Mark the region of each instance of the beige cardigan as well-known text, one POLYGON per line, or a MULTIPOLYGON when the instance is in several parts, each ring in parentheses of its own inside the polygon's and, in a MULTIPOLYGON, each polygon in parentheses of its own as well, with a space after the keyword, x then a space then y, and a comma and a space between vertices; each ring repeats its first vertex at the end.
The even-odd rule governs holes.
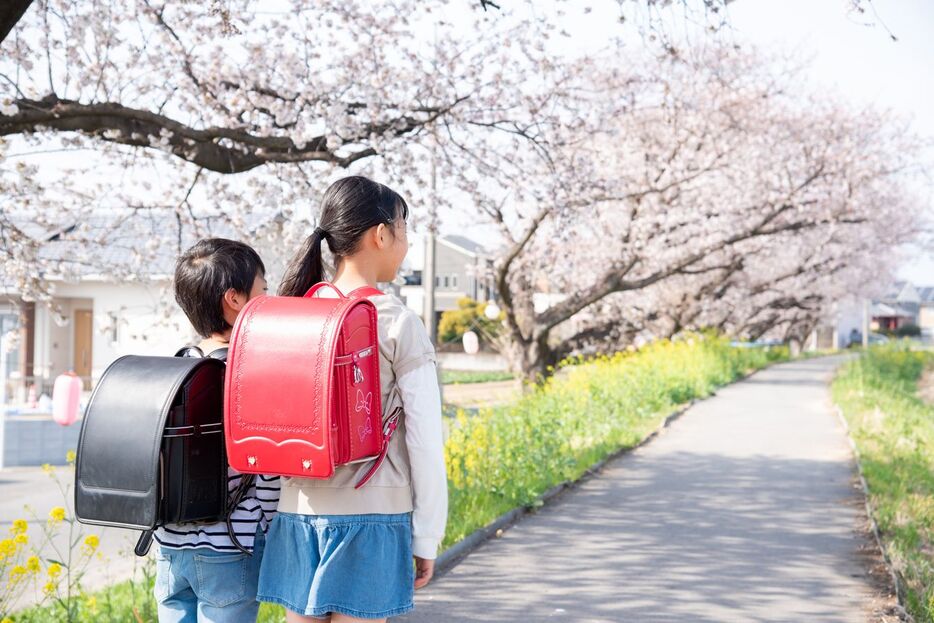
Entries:
POLYGON ((326 480, 283 478, 278 511, 314 515, 335 514, 339 515, 372 513, 393 514, 413 511, 413 548, 415 555, 433 559, 444 531, 447 508, 446 476, 443 459, 443 441, 441 435, 441 409, 436 375, 417 374, 410 376, 430 384, 433 376, 434 386, 423 387, 415 393, 410 386, 400 389, 397 379, 428 364, 433 372, 436 361, 435 350, 420 318, 397 297, 388 294, 369 298, 377 306, 382 413, 384 419, 399 406, 403 406, 403 415, 390 443, 385 461, 368 483, 359 489, 353 487, 371 466, 370 462, 342 466, 336 469, 333 477, 326 480), (414 434, 406 434, 407 420, 415 417, 419 420, 410 422, 414 434), (406 439, 419 445, 410 452, 406 439), (405 404, 402 394, 407 394, 414 404, 405 404))

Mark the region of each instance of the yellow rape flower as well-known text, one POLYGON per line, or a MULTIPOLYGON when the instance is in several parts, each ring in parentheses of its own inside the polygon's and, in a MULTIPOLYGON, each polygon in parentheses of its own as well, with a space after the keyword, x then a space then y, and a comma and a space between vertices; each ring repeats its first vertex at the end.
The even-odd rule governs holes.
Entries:
POLYGON ((89 596, 86 601, 86 606, 92 613, 96 613, 97 609, 97 600, 95 596, 89 596))
POLYGON ((28 544, 28 535, 24 534, 17 534, 14 538, 14 543, 21 545, 28 544))
POLYGON ((15 622, 11 619, 7 617, 4 617, 0 623, 13 623, 15 622))
POLYGON ((0 560, 11 556, 15 553, 17 548, 15 543, 13 539, 7 538, 0 541, 0 560))
POLYGON ((47 474, 52 474, 55 470, 55 468, 51 465, 47 463, 45 463, 41 465, 41 467, 42 471, 47 474))
POLYGON ((65 518, 65 509, 62 507, 55 507, 49 512, 49 517, 51 522, 56 523, 63 521, 65 518))
POLYGON ((40 561, 38 557, 34 555, 29 557, 26 562, 26 566, 27 570, 33 573, 37 573, 40 569, 40 561))
POLYGON ((53 563, 48 566, 47 573, 50 578, 54 579, 58 578, 62 570, 62 566, 58 563, 53 563))
POLYGON ((76 459, 76 453, 74 450, 70 450, 66 452, 66 463, 71 464, 75 463, 76 459))
POLYGON ((25 520, 21 519, 16 519, 10 529, 10 533, 15 535, 22 534, 26 532, 28 528, 28 524, 25 520))
POLYGON ((51 595, 56 591, 57 586, 55 582, 50 581, 45 584, 43 589, 45 593, 51 595))
POLYGON ((92 534, 87 536, 84 540, 83 551, 85 555, 91 556, 98 547, 100 543, 99 536, 92 534))
POLYGON ((15 565, 10 571, 9 576, 9 580, 10 584, 15 584, 21 580, 27 573, 27 568, 21 565, 15 565))

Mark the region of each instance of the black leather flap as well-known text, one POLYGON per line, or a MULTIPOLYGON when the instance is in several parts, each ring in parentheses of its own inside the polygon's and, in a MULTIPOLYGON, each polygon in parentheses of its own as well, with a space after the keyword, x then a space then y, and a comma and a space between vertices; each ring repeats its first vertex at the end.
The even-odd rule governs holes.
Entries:
POLYGON ((223 371, 224 363, 210 358, 153 357, 130 355, 116 360, 105 371, 92 394, 83 422, 78 446, 75 485, 75 510, 77 518, 85 523, 141 529, 152 529, 157 524, 160 498, 160 450, 168 413, 178 391, 199 366, 217 366, 223 371))

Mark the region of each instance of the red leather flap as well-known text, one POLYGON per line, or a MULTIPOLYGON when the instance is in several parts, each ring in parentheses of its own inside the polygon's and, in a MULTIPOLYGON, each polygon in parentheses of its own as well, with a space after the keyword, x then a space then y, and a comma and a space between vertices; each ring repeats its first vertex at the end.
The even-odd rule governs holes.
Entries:
POLYGON ((225 390, 225 414, 229 461, 234 468, 253 472, 304 475, 302 465, 309 476, 326 477, 333 468, 334 454, 330 441, 332 404, 335 396, 334 365, 338 335, 344 316, 358 305, 373 305, 369 301, 358 299, 315 298, 263 296, 252 300, 244 307, 232 332, 225 390))

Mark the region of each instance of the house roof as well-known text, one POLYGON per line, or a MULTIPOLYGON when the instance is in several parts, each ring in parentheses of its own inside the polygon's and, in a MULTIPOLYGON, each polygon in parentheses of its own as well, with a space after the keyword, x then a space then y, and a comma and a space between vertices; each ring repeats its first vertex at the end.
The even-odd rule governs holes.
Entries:
POLYGON ((458 235, 448 235, 441 237, 443 241, 475 255, 480 255, 486 253, 486 249, 478 243, 466 237, 458 235))
MULTIPOLYGON (((248 215, 242 227, 236 227, 223 215, 200 217, 194 222, 177 219, 174 209, 123 210, 93 213, 85 220, 64 225, 45 225, 23 218, 16 226, 39 244, 38 257, 57 267, 56 274, 42 275, 44 279, 71 278, 93 278, 107 275, 109 280, 133 277, 158 277, 172 274, 177 255, 200 239, 211 236, 244 239, 244 232, 256 231, 271 221, 275 215, 270 213, 248 215)), ((10 290, 9 276, 0 274, 0 286, 10 290)))
POLYGON ((881 300, 892 301, 897 299, 899 295, 905 287, 907 282, 899 280, 894 282, 888 290, 887 289, 881 300))
POLYGON ((874 317, 914 317, 915 313, 901 306, 880 302, 874 302, 871 308, 871 315, 874 317))
POLYGON ((892 286, 880 300, 890 304, 900 304, 909 303, 918 304, 922 299, 917 288, 912 283, 905 281, 896 281, 892 286))
MULTIPOLYGON (((448 247, 472 257, 488 253, 484 246, 466 237, 457 235, 439 236, 436 240, 448 247)), ((411 234, 410 239, 410 247, 403 264, 406 269, 413 270, 424 270, 425 238, 425 234, 411 234)))
POLYGON ((934 303, 934 286, 927 286, 923 287, 918 287, 917 290, 922 303, 934 303))

